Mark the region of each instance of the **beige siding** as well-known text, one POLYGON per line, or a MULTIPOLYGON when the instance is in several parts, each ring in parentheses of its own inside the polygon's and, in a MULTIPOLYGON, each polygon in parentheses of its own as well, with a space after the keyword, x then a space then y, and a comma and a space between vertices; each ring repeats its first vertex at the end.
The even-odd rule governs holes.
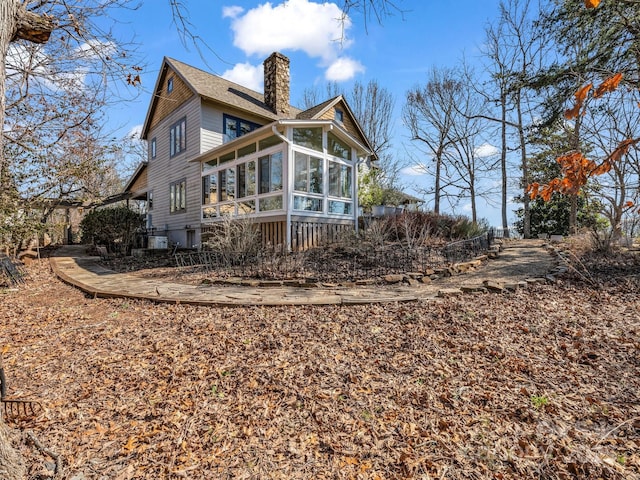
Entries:
POLYGON ((221 112, 210 104, 203 102, 202 109, 201 142, 201 152, 205 152, 223 144, 223 123, 222 121, 223 117, 221 112))
POLYGON ((156 234, 164 234, 166 224, 169 228, 168 235, 171 242, 179 241, 183 246, 186 242, 185 233, 185 225, 199 226, 200 220, 200 193, 201 185, 200 164, 187 161, 200 153, 200 102, 198 97, 193 97, 167 116, 150 130, 148 138, 156 138, 157 155, 155 159, 150 159, 148 167, 148 180, 154 194, 154 206, 151 212, 156 234), (176 121, 186 116, 187 139, 187 148, 184 152, 170 159, 169 142, 169 136, 170 128, 176 121), (186 177, 187 208, 184 213, 170 213, 169 196, 170 184, 186 177))

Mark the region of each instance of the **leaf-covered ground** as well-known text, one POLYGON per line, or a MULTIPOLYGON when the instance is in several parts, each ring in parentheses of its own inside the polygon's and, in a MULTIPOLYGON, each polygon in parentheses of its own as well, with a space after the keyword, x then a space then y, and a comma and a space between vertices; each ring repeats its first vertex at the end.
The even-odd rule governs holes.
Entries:
MULTIPOLYGON (((418 303, 362 306, 214 308, 151 304, 143 301, 92 299, 52 278, 46 259, 30 267, 30 281, 19 289, 0 292, 1 339, 11 396, 41 399, 46 411, 34 420, 12 425, 24 432, 30 429, 41 445, 60 455, 65 471, 55 477, 74 479, 401 479, 640 478, 640 304, 638 270, 626 271, 618 282, 608 269, 606 286, 600 290, 567 281, 555 286, 540 286, 513 294, 490 294, 418 303)), ((34 478, 52 478, 55 462, 29 441, 20 444, 34 478)))

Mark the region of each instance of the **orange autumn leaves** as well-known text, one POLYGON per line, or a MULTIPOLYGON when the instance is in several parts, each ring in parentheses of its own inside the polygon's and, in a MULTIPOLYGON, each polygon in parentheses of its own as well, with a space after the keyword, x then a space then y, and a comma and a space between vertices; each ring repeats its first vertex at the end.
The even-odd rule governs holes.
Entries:
MULTIPOLYGON (((621 142, 616 148, 605 160, 598 164, 588 159, 579 151, 571 152, 556 158, 562 169, 563 177, 554 179, 547 184, 541 185, 536 182, 528 186, 527 192, 532 200, 539 196, 545 201, 549 201, 555 191, 564 194, 577 194, 586 183, 590 177, 604 174, 610 171, 616 162, 620 161, 623 156, 628 153, 629 149, 640 142, 640 138, 635 139, 627 139, 621 142)), ((590 83, 580 88, 574 95, 575 103, 573 107, 564 112, 565 119, 570 120, 585 114, 584 107, 594 84, 590 83)), ((592 98, 598 98, 617 89, 623 77, 622 73, 616 73, 605 80, 593 91, 592 98)), ((600 2, 587 0, 585 3, 588 8, 596 8, 600 2)), ((633 207, 633 202, 627 202, 626 207, 633 207)))
MULTIPOLYGON (((573 107, 565 111, 564 117, 569 120, 577 117, 580 113, 588 96, 589 92, 592 88, 593 84, 589 83, 578 90, 574 95, 575 99, 575 103, 573 107)), ((593 94, 593 98, 598 98, 607 93, 615 91, 620 83, 623 77, 622 73, 616 73, 616 74, 608 78, 600 85, 596 88, 593 94)))
MULTIPOLYGON (((613 167, 614 163, 619 162, 622 157, 628 152, 630 148, 640 142, 640 139, 628 139, 620 143, 620 144, 602 163, 598 164, 586 158, 581 152, 575 151, 558 157, 557 161, 562 167, 563 178, 556 178, 545 185, 541 185, 536 182, 529 185, 527 192, 532 200, 539 195, 545 201, 549 201, 555 191, 564 194, 577 194, 582 186, 585 185, 590 176, 594 176, 601 175, 610 171, 613 167)), ((633 207, 633 202, 627 202, 627 207, 633 207)))
POLYGON ((599 5, 601 0, 585 0, 585 7, 588 8, 595 8, 599 5))

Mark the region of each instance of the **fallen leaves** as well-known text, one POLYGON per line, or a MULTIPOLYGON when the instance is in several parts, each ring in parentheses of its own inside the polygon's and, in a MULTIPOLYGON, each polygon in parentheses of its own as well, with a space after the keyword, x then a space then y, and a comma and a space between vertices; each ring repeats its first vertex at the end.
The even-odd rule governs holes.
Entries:
MULTIPOLYGON (((469 296, 426 303, 359 306, 214 308, 151 304, 143 301, 87 299, 79 292, 50 278, 44 265, 20 291, 3 294, 1 344, 13 346, 5 355, 10 390, 19 389, 44 401, 48 411, 33 426, 40 440, 65 459, 68 477, 139 479, 174 478, 336 478, 340 479, 461 478, 635 478, 640 472, 640 433, 633 419, 639 417, 640 366, 636 360, 640 342, 640 304, 636 290, 617 287, 599 292, 571 284, 561 287, 539 287, 515 294, 469 296)), ((32 451, 28 459, 36 472, 44 461, 32 451)), ((629 269, 613 278, 637 274, 631 261, 619 261, 629 269)))

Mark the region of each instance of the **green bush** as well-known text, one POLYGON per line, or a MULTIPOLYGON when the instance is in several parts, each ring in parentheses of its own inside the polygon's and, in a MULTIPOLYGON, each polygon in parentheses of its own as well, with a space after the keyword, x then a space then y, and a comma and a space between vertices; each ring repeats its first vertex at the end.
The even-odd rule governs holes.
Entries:
POLYGON ((127 254, 134 240, 136 232, 144 226, 144 220, 140 214, 126 207, 115 207, 95 210, 86 215, 83 219, 80 224, 82 235, 82 242, 95 245, 106 245, 111 252, 118 251, 127 254))

